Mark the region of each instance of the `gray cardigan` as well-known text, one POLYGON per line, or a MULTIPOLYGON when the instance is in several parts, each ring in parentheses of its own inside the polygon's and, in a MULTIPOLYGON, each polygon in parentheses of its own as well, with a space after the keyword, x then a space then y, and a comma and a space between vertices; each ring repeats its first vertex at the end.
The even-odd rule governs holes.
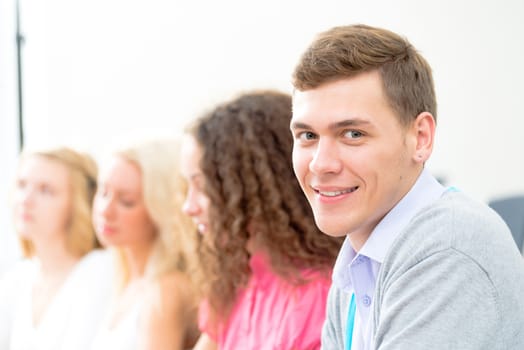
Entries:
MULTIPOLYGON (((524 262, 503 220, 485 204, 473 201, 460 192, 447 192, 435 202, 418 213, 398 236, 385 257, 377 278, 372 317, 374 349, 389 350, 445 349, 470 350, 486 349, 493 350, 524 349, 524 262)), ((327 305, 327 318, 322 331, 322 350, 344 349, 346 320, 350 296, 332 284, 327 305)))

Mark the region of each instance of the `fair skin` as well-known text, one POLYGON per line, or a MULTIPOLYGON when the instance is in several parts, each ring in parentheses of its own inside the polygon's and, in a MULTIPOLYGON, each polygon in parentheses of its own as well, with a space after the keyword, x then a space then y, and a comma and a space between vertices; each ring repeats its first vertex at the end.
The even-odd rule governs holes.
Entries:
POLYGON ((192 136, 186 135, 183 141, 181 151, 181 162, 180 166, 183 177, 187 180, 188 188, 183 207, 184 213, 192 218, 200 234, 206 234, 209 229, 209 211, 210 201, 204 190, 205 182, 205 178, 200 168, 199 164, 202 157, 202 151, 200 146, 192 136))
POLYGON ((148 289, 145 298, 146 300, 150 301, 144 309, 140 323, 139 329, 143 330, 144 334, 140 339, 139 349, 184 349, 193 344, 197 336, 196 331, 193 326, 196 322, 194 310, 194 297, 191 293, 191 289, 183 288, 190 283, 184 275, 176 272, 164 275, 157 284, 148 289))
POLYGON ((66 246, 66 240, 68 224, 71 215, 72 195, 69 169, 61 163, 42 156, 30 156, 23 160, 18 170, 16 186, 13 194, 15 227, 20 236, 31 241, 35 247, 36 258, 40 264, 32 291, 33 295, 32 301, 33 325, 37 327, 50 304, 71 271, 80 258, 69 251, 66 246))
POLYGON ((210 337, 205 334, 202 334, 197 343, 193 349, 194 350, 215 350, 217 349, 217 345, 210 337))
POLYGON ((139 349, 183 349, 187 325, 187 319, 192 296, 181 288, 185 282, 184 277, 177 273, 170 273, 163 276, 153 284, 144 278, 147 263, 156 238, 156 229, 148 213, 144 199, 142 184, 142 174, 137 165, 121 157, 115 156, 102 168, 99 181, 100 185, 94 201, 93 219, 98 237, 105 246, 122 249, 130 269, 130 278, 117 300, 111 313, 110 328, 117 327, 120 321, 126 317, 126 312, 139 302, 142 304, 139 332, 139 349))
POLYGON ((140 278, 143 274, 147 260, 155 238, 155 227, 149 216, 143 197, 142 188, 142 175, 140 169, 133 163, 121 157, 116 156, 112 158, 102 167, 99 178, 99 187, 94 200, 93 219, 96 231, 101 242, 106 246, 122 248, 130 264, 132 279, 140 278))
MULTIPOLYGON (((200 163, 202 156, 202 151, 200 146, 192 136, 186 135, 182 143, 181 152, 181 162, 180 166, 181 172, 188 184, 187 192, 183 207, 184 213, 192 218, 200 234, 206 234, 209 230, 209 212, 210 200, 204 190, 205 178, 200 168, 200 163)), ((217 349, 217 344, 208 336, 204 333, 200 337, 193 350, 213 350, 217 349)))
POLYGON ((353 248, 357 251, 362 247, 378 223, 402 198, 411 188, 422 171, 424 162, 429 158, 433 145, 435 126, 434 117, 428 112, 420 113, 409 126, 402 126, 386 99, 383 90, 381 77, 376 70, 351 77, 326 83, 314 89, 303 91, 295 91, 293 98, 293 115, 291 123, 291 130, 294 137, 293 163, 296 176, 312 207, 317 225, 325 233, 334 236, 348 235, 353 248))

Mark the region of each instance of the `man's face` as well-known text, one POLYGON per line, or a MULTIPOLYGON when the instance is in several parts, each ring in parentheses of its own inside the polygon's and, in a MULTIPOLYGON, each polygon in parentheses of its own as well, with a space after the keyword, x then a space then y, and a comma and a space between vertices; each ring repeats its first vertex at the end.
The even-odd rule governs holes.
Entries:
POLYGON ((296 176, 312 207, 317 225, 325 233, 332 236, 342 236, 348 234, 352 237, 364 242, 378 223, 410 189, 421 170, 421 165, 413 161, 416 144, 416 129, 411 127, 402 127, 384 95, 381 78, 378 72, 374 71, 349 78, 327 83, 311 90, 295 92, 293 98, 293 115, 290 127, 294 137, 293 163, 296 176))

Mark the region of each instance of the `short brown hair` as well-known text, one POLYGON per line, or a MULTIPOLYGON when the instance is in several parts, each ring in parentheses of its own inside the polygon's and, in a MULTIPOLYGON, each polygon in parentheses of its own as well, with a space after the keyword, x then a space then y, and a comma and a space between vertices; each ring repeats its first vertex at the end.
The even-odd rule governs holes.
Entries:
POLYGON ((353 77, 361 73, 378 70, 382 78, 385 94, 391 106, 397 113, 401 124, 406 126, 418 115, 423 112, 430 112, 436 120, 437 108, 433 80, 430 66, 427 62, 406 39, 388 30, 362 25, 338 26, 319 34, 303 54, 293 74, 292 83, 297 90, 303 91, 316 88, 325 83, 341 79, 353 77))

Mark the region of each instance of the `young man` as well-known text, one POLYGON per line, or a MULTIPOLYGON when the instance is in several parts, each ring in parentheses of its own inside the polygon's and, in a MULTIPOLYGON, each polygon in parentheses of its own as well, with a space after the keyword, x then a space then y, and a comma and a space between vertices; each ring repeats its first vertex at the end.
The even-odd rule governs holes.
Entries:
POLYGON ((524 263, 503 220, 484 204, 475 202, 456 189, 443 187, 423 166, 432 153, 436 122, 436 103, 431 70, 424 58, 403 38, 387 30, 360 25, 333 28, 319 35, 303 55, 294 72, 293 118, 290 125, 295 141, 293 152, 294 171, 312 207, 318 227, 329 236, 347 236, 335 265, 322 338, 322 349, 524 349, 524 263))

